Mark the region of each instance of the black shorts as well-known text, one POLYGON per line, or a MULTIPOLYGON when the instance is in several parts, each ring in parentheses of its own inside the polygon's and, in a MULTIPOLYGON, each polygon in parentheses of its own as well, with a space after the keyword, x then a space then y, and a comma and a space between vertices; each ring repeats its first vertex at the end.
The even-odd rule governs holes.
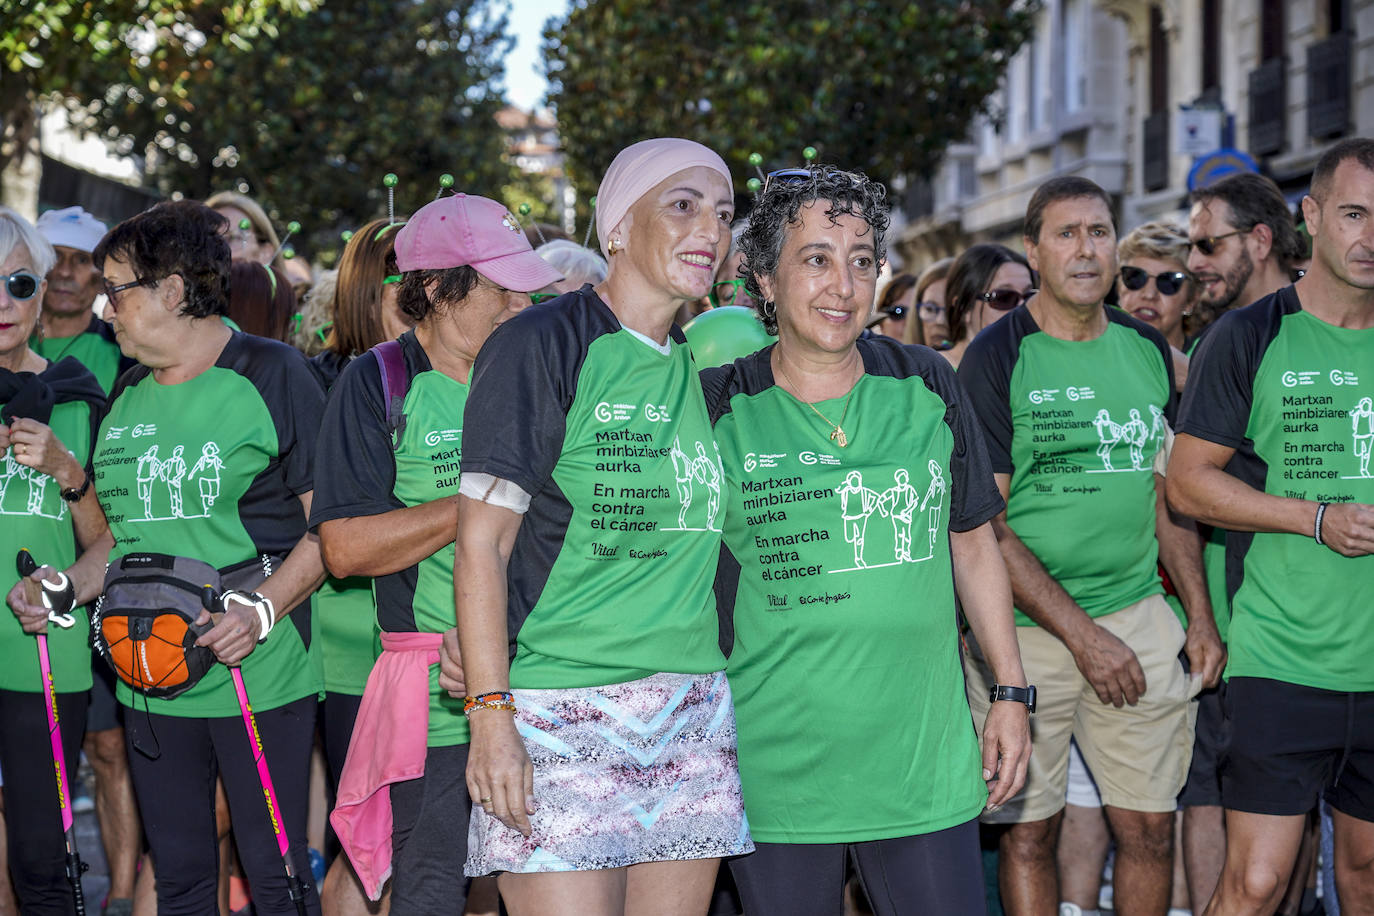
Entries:
POLYGON ((1267 815, 1288 816, 1306 814, 1323 797, 1335 809, 1358 819, 1374 822, 1374 692, 1336 692, 1268 679, 1240 677, 1228 681, 1224 705, 1231 739, 1222 765, 1222 799, 1226 809, 1267 815))
POLYGON ((122 708, 117 702, 114 691, 115 679, 114 672, 104 660, 93 655, 92 672, 93 676, 87 720, 87 733, 122 728, 122 708))
POLYGON ((1229 740, 1229 727, 1224 708, 1224 696, 1227 685, 1223 681, 1218 687, 1202 691, 1197 698, 1197 712, 1193 753, 1186 783, 1177 800, 1181 807, 1222 806, 1222 799, 1220 770, 1229 740))

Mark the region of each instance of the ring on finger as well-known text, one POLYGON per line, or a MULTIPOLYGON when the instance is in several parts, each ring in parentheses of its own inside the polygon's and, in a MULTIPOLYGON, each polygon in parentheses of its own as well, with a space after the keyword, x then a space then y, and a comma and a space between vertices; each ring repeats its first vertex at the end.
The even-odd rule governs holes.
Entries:
POLYGON ((484 806, 491 804, 492 800, 491 796, 485 796, 479 799, 479 803, 484 806))

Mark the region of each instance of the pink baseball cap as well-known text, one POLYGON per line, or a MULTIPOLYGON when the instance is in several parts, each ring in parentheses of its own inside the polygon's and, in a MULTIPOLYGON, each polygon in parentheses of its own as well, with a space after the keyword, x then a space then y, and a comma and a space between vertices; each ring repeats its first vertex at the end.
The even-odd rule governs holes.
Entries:
POLYGON ((416 212, 397 233, 395 250, 399 271, 407 271, 471 266, 487 279, 501 287, 518 292, 532 292, 564 279, 560 273, 533 251, 518 220, 501 204, 486 198, 459 193, 429 203, 416 212))

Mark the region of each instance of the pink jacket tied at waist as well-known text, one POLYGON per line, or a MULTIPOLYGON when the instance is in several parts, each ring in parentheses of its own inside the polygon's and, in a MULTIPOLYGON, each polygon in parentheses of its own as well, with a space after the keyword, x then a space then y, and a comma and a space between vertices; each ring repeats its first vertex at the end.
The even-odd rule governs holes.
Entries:
POLYGON ((396 783, 423 777, 427 746, 429 697, 429 666, 438 663, 442 634, 422 632, 382 632, 382 651, 367 681, 338 788, 336 805, 329 820, 371 900, 377 901, 392 870, 392 812, 389 787, 396 783))

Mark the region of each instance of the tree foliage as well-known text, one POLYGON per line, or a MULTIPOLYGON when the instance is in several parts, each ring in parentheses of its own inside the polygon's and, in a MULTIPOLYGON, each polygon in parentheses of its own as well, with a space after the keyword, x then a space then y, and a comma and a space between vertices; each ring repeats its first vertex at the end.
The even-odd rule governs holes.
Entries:
POLYGON ((682 136, 702 141, 725 156, 741 186, 754 172, 746 162, 751 151, 762 153, 768 169, 802 164, 802 148, 815 145, 822 161, 860 168, 880 179, 929 175, 947 145, 967 135, 972 117, 986 109, 1010 59, 1032 31, 1035 3, 1010 0, 700 0, 694 3, 664 3, 659 0, 577 0, 566 20, 551 20, 544 33, 544 59, 570 169, 581 186, 593 186, 616 153, 631 142, 651 136, 682 136))
POLYGON ((34 103, 38 96, 55 91, 90 101, 100 99, 109 85, 123 82, 135 86, 150 105, 171 111, 187 106, 189 87, 217 49, 245 44, 276 33, 277 24, 312 8, 318 0, 236 0, 214 3, 203 0, 11 0, 5 4, 0 40, 0 116, 4 131, 0 143, 0 171, 25 150, 34 128, 34 103))
POLYGON ((411 212, 435 197, 441 173, 452 173, 457 190, 495 195, 510 177, 503 140, 493 117, 501 105, 502 60, 510 45, 504 0, 353 0, 323 3, 306 15, 280 22, 274 34, 216 49, 187 88, 187 104, 173 108, 150 105, 141 88, 131 83, 107 94, 99 109, 73 105, 86 127, 120 138, 130 150, 152 144, 162 152, 153 172, 161 188, 199 198, 217 190, 244 186, 280 221, 299 220, 316 243, 336 239, 338 231, 385 212, 384 173, 397 174, 397 213, 411 212))

